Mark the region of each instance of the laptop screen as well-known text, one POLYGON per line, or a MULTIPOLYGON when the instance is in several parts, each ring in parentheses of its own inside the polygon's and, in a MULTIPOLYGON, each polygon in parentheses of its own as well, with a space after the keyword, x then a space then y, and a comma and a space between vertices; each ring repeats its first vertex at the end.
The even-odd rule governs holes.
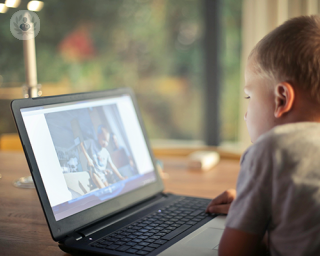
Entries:
POLYGON ((22 116, 52 210, 57 221, 92 207, 156 181, 156 176, 151 157, 148 150, 131 97, 126 94, 118 97, 69 103, 48 105, 39 107, 25 108, 21 109, 22 116))

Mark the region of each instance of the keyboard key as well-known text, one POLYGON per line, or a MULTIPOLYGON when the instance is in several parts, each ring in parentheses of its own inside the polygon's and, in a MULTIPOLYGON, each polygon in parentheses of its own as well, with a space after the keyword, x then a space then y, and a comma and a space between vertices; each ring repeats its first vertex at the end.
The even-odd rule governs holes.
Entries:
POLYGON ((144 246, 136 245, 131 248, 134 249, 141 250, 143 247, 144 246))
POLYGON ((138 243, 132 242, 127 242, 126 245, 130 246, 134 246, 138 243))
POLYGON ((144 240, 148 238, 148 236, 139 236, 138 239, 143 239, 144 240))
POLYGON ((142 242, 142 239, 135 239, 131 241, 134 242, 138 243, 142 242))
POLYGON ((160 245, 161 244, 156 244, 152 243, 154 244, 149 244, 148 247, 158 248, 160 245))
POLYGON ((119 247, 115 250, 123 252, 129 249, 131 247, 129 246, 124 245, 119 247))
POLYGON ((156 235, 149 238, 153 239, 160 239, 160 236, 156 235))
POLYGON ((120 239, 114 238, 109 238, 109 237, 105 239, 108 241, 115 242, 119 240, 120 239))
POLYGON ((145 242, 150 243, 152 243, 156 240, 154 239, 146 239, 145 242))
POLYGON ((157 244, 160 244, 161 245, 167 242, 167 240, 158 240, 153 243, 157 244))
POLYGON ((180 234, 192 226, 190 225, 182 225, 182 226, 172 232, 167 234, 166 236, 162 237, 162 239, 170 240, 174 237, 180 234))
POLYGON ((134 254, 139 250, 136 249, 130 249, 126 251, 126 252, 134 254))
POLYGON ((197 210, 193 212, 190 214, 194 216, 201 214, 202 212, 203 214, 203 210, 197 210))
POLYGON ((126 243, 127 242, 122 241, 118 241, 113 244, 119 245, 122 245, 126 243))
POLYGON ((150 247, 146 247, 142 249, 145 251, 146 251, 150 252, 154 250, 155 248, 150 247))
POLYGON ((113 242, 109 241, 99 241, 100 244, 108 246, 109 245, 113 244, 113 242))
POLYGON ((144 251, 139 251, 137 252, 136 253, 136 254, 141 255, 146 255, 150 252, 144 251))
POLYGON ((107 249, 114 250, 120 246, 118 245, 111 245, 107 247, 105 248, 107 249))
POLYGON ((146 246, 150 244, 146 242, 145 242, 140 242, 139 245, 144 246, 146 246))

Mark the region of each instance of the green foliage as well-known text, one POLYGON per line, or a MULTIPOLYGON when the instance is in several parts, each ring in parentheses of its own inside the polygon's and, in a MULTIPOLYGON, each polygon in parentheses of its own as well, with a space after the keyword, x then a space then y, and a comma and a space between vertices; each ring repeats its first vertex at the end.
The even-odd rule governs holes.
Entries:
MULTIPOLYGON (((175 139, 203 139, 203 92, 204 76, 203 27, 202 0, 48 0, 44 2, 44 7, 38 14, 41 23, 40 32, 36 38, 38 81, 45 86, 47 84, 70 87, 74 92, 115 88, 125 86, 132 87, 136 92, 150 138, 175 139)), ((235 139, 235 126, 237 119, 236 106, 239 82, 240 40, 240 25, 241 1, 224 1, 223 9, 226 47, 223 53, 223 67, 225 80, 222 95, 223 113, 223 138, 235 139)), ((9 9, 8 13, 0 15, 0 43, 2 51, 0 57, 0 71, 6 87, 24 81, 24 71, 22 43, 11 35, 8 24, 15 10, 9 9)))

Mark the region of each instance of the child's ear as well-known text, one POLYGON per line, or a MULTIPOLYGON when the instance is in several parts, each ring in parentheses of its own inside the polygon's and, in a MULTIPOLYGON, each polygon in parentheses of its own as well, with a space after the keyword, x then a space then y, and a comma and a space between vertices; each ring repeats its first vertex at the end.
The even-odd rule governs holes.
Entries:
POLYGON ((290 111, 292 108, 295 97, 295 93, 291 84, 284 82, 277 84, 275 88, 275 108, 274 117, 279 118, 290 111))

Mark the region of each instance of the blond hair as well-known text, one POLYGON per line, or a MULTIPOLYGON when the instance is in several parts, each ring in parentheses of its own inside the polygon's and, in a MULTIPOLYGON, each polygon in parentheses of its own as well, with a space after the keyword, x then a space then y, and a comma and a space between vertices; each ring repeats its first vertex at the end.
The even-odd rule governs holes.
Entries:
POLYGON ((276 82, 290 82, 294 87, 298 87, 309 93, 311 97, 320 103, 320 16, 314 15, 312 16, 302 16, 288 20, 283 24, 275 29, 264 37, 255 47, 250 54, 248 58, 254 58, 255 61, 254 70, 258 73, 272 79, 276 82))

